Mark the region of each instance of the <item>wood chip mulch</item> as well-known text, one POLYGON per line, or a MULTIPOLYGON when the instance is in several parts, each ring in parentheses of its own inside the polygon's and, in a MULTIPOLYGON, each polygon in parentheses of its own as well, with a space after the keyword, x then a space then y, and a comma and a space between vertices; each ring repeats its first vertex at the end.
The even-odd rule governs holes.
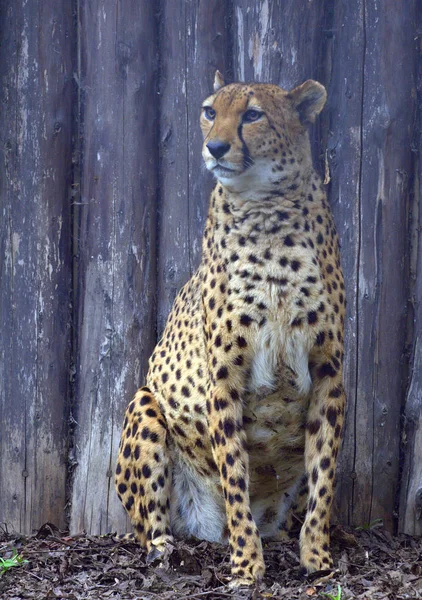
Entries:
POLYGON ((341 585, 341 600, 356 599, 397 600, 422 599, 422 540, 405 536, 394 537, 379 529, 355 531, 334 527, 332 533, 332 548, 337 569, 331 578, 308 580, 299 579, 298 542, 264 542, 264 550, 267 570, 264 580, 253 589, 232 590, 229 586, 230 576, 228 548, 218 544, 193 540, 176 542, 168 557, 150 565, 146 565, 146 555, 137 545, 127 542, 115 542, 110 536, 66 535, 50 524, 45 524, 34 536, 26 537, 0 532, 0 558, 6 559, 12 556, 14 549, 29 562, 9 570, 0 577, 0 599, 5 600, 35 599, 40 600, 90 600, 99 599, 122 600, 142 599, 177 600, 222 600, 227 598, 250 599, 324 599, 330 593, 335 599, 341 585))

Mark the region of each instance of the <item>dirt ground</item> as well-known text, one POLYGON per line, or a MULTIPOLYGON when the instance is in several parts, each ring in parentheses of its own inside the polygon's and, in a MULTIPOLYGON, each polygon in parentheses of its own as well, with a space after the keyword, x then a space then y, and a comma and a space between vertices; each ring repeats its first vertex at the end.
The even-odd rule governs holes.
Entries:
POLYGON ((338 598, 338 586, 341 586, 341 600, 353 599, 396 600, 422 598, 422 540, 405 536, 393 537, 380 529, 353 531, 335 527, 332 532, 332 547, 337 570, 331 578, 308 580, 298 579, 299 562, 297 541, 282 543, 263 543, 267 570, 264 580, 253 589, 231 590, 228 584, 230 580, 228 548, 217 544, 193 540, 176 543, 169 557, 164 561, 147 566, 145 553, 134 543, 116 542, 109 536, 95 537, 83 535, 71 537, 61 533, 53 526, 46 524, 32 537, 11 535, 4 532, 0 534, 0 559, 9 558, 15 549, 28 563, 10 569, 0 577, 0 600, 18 600, 25 599, 52 600, 56 599, 83 600, 105 599, 122 600, 140 599, 181 600, 238 598, 243 599, 309 599, 338 598))

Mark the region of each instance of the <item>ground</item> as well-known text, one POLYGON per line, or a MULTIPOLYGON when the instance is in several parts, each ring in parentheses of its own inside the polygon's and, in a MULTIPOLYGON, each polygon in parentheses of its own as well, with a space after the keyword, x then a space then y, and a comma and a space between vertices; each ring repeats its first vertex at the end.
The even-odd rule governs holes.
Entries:
POLYGON ((182 600, 239 598, 244 599, 324 599, 323 592, 331 594, 335 599, 340 584, 342 592, 341 599, 389 600, 422 599, 422 540, 403 535, 394 538, 379 528, 355 531, 335 527, 332 532, 332 544, 334 559, 338 569, 332 578, 322 582, 298 579, 299 559, 297 542, 279 543, 263 543, 267 569, 264 580, 255 588, 232 591, 227 585, 230 571, 228 548, 218 544, 197 541, 177 542, 166 563, 146 565, 146 553, 133 543, 115 542, 109 537, 68 536, 47 524, 30 538, 5 533, 0 534, 0 558, 8 558, 15 549, 28 561, 25 565, 10 569, 0 577, 0 598, 6 600, 43 599, 84 600, 104 599, 121 600, 143 599, 182 600))

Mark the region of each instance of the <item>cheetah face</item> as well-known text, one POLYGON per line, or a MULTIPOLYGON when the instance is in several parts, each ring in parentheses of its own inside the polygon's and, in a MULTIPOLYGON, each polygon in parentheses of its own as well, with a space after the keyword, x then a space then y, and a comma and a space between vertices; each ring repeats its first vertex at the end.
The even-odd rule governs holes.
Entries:
POLYGON ((298 164, 311 163, 307 130, 307 124, 313 121, 324 105, 326 97, 325 87, 311 79, 289 93, 275 85, 265 84, 245 84, 237 83, 225 85, 217 71, 214 87, 215 93, 206 99, 202 106, 201 125, 204 138, 202 153, 206 166, 230 191, 272 191, 275 182, 289 179, 293 172, 297 172, 298 164))

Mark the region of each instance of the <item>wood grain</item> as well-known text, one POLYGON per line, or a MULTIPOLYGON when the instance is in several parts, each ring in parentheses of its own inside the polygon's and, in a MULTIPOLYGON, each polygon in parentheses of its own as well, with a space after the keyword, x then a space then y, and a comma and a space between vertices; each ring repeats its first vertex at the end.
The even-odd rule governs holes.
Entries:
POLYGON ((71 248, 70 239, 71 209, 69 201, 71 166, 74 37, 72 33, 72 12, 68 2, 58 0, 53 3, 34 2, 25 4, 6 1, 1 3, 0 25, 1 29, 0 64, 2 86, 1 93, 0 129, 2 158, 0 165, 0 192, 2 205, 0 286, 1 310, 0 367, 0 518, 9 528, 29 534, 46 521, 52 521, 63 527, 65 523, 65 491, 67 459, 67 427, 70 356, 71 296, 71 248))
POLYGON ((144 376, 148 359, 155 342, 156 251, 158 146, 157 129, 157 76, 156 17, 153 4, 134 0, 116 3, 97 1, 81 3, 79 15, 80 49, 79 157, 81 173, 76 232, 77 249, 75 314, 77 318, 75 407, 76 431, 74 446, 75 467, 72 489, 71 530, 100 533, 111 530, 126 531, 126 519, 115 492, 113 478, 124 409, 144 376))

